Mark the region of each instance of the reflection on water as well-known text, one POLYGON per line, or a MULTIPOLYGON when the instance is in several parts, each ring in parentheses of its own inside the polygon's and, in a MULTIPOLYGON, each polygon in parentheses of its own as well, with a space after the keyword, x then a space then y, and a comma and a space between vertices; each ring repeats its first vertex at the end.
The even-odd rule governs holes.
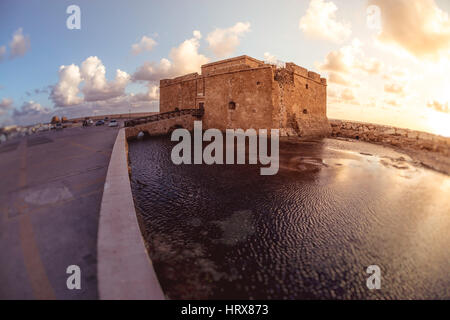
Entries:
POLYGON ((171 298, 198 299, 202 298, 267 299, 299 299, 322 298, 328 299, 419 298, 450 298, 450 177, 416 166, 410 158, 386 148, 361 142, 351 142, 332 140, 280 143, 280 170, 277 176, 260 176, 259 166, 241 165, 225 166, 188 165, 174 166, 170 159, 172 144, 167 136, 129 143, 129 148, 132 171, 132 187, 138 213, 142 218, 145 236, 154 266, 164 291, 171 298), (375 264, 381 267, 382 273, 382 289, 371 291, 366 287, 366 267, 375 264))

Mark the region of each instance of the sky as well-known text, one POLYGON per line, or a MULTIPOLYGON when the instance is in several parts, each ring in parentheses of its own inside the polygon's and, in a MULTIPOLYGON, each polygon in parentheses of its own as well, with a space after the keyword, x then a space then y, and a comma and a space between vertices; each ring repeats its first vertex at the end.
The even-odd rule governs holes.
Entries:
POLYGON ((269 62, 291 62, 317 72, 328 79, 328 117, 398 126, 450 136, 450 113, 448 104, 450 100, 450 0, 338 0, 218 1, 214 0, 168 1, 136 1, 92 0, 86 1, 0 0, 0 126, 15 124, 24 125, 49 121, 53 115, 73 117, 98 114, 158 111, 159 79, 200 71, 201 64, 244 54, 269 62), (66 24, 74 12, 65 12, 71 4, 80 7, 80 29, 69 29, 66 24))

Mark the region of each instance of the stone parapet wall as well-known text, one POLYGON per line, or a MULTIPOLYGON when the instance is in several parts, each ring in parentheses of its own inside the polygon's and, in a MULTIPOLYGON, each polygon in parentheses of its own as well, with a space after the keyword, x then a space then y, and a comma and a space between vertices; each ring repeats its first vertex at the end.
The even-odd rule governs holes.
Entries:
POLYGON ((132 139, 137 137, 140 131, 147 135, 152 136, 166 135, 176 128, 184 128, 190 131, 193 131, 193 126, 195 119, 191 114, 187 114, 175 118, 163 119, 158 121, 150 122, 143 124, 125 128, 126 139, 132 139))
POLYGON ((446 156, 450 156, 450 138, 448 138, 428 133, 407 129, 398 128, 390 126, 359 122, 355 122, 343 120, 329 119, 332 129, 331 135, 334 137, 340 137, 356 139, 364 141, 391 145, 405 149, 411 149, 424 150, 436 152, 446 156))

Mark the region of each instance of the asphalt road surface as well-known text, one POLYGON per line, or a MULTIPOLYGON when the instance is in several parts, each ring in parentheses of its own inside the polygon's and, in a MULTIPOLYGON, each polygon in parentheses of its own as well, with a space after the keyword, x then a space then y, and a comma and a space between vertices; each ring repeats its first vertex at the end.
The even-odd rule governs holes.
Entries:
POLYGON ((97 280, 97 236, 99 216, 104 183, 112 150, 119 128, 95 127, 64 129, 60 131, 45 132, 22 138, 18 138, 0 145, 0 299, 98 299, 97 280), (81 270, 81 290, 68 290, 66 282, 69 275, 66 271, 69 265, 78 265, 81 270))

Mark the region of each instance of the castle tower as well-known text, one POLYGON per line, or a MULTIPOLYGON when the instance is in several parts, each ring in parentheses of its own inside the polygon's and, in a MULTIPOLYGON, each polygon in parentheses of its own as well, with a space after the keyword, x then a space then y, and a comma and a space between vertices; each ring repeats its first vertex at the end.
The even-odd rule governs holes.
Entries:
POLYGON ((327 99, 326 80, 318 74, 307 70, 292 63, 287 63, 285 67, 279 67, 244 55, 203 65, 201 75, 194 73, 171 79, 160 80, 160 112, 166 112, 181 109, 203 108, 205 112, 203 119, 203 129, 216 128, 222 130, 229 128, 252 129, 280 129, 280 136, 327 136, 331 130, 326 114, 327 99))

